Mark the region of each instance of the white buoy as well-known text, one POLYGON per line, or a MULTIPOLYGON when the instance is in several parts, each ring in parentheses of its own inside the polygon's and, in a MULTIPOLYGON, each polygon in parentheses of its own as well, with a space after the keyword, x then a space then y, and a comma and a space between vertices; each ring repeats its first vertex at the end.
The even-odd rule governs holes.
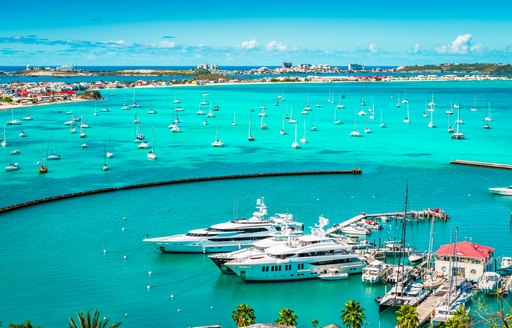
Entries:
POLYGON ((122 259, 125 259, 126 261, 127 257, 126 255, 122 257, 124 258, 122 259))
POLYGON ((174 297, 173 293, 172 295, 171 293, 170 298, 173 299, 174 297))
POLYGON ((107 251, 105 248, 103 251, 104 254, 108 252, 107 251))
POLYGON ((149 270, 148 275, 152 275, 152 271, 150 271, 149 270))
POLYGON ((149 285, 147 285, 146 288, 148 290, 152 287, 149 285))

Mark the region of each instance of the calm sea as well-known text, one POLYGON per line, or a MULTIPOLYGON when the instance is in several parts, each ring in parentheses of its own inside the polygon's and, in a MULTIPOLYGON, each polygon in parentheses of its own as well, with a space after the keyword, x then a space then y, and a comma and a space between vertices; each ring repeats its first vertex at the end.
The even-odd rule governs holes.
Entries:
MULTIPOLYGON (((254 307, 257 322, 274 322, 280 309, 290 307, 298 316, 299 327, 311 327, 311 320, 341 325, 340 310, 348 299, 361 301, 370 327, 394 327, 394 314, 391 310, 379 316, 375 297, 384 293, 384 286, 362 287, 359 274, 337 283, 317 280, 276 283, 245 283, 231 275, 223 275, 204 254, 177 255, 163 254, 142 242, 143 237, 170 235, 232 219, 237 211, 241 217, 251 215, 258 197, 264 197, 271 213, 288 210, 307 226, 313 226, 321 213, 334 224, 362 213, 403 211, 405 186, 408 182, 410 209, 443 208, 452 216, 448 222, 435 224, 435 247, 450 242, 450 232, 458 228, 458 238, 494 247, 497 256, 512 256, 511 231, 512 198, 490 195, 488 187, 512 185, 512 171, 456 166, 448 164, 453 158, 512 164, 512 81, 476 81, 472 82, 429 82, 247 85, 103 90, 104 101, 54 105, 0 112, 0 122, 31 115, 34 119, 19 126, 6 126, 5 135, 9 146, 0 150, 3 163, 18 161, 21 171, 0 173, 1 206, 72 192, 161 180, 258 172, 301 171, 362 168, 363 175, 309 176, 232 180, 175 185, 114 192, 53 202, 5 213, 0 216, 0 291, 0 320, 4 325, 28 320, 43 327, 64 327, 76 311, 98 310, 113 321, 123 321, 123 327, 182 327, 220 323, 224 327, 233 327, 231 312, 241 302, 254 307), (459 103, 465 140, 450 140, 446 111, 459 103), (134 141, 137 117, 141 122, 139 128, 154 145, 158 160, 148 162, 145 150, 138 150, 134 141), (48 162, 49 173, 41 176, 36 172, 41 151, 60 153, 62 159, 48 162), (79 116, 91 126, 82 140, 63 122, 79 116), (287 113, 298 120, 297 138, 307 139, 300 149, 293 150, 294 125, 282 120, 287 113), (171 133, 167 126, 177 118, 174 101, 179 98, 185 111, 179 113, 181 133, 171 133), (432 118, 436 128, 426 126, 431 118, 421 116, 432 97, 436 105, 432 118), (104 149, 115 152, 108 172, 102 171, 104 149), (214 118, 196 115, 200 108, 207 112, 217 104, 221 107, 214 118), (210 147, 216 135, 226 143, 224 148, 210 147), (141 107, 123 111, 120 107, 135 100, 141 107), (482 129, 489 108, 492 118, 490 130, 482 129), (408 99, 410 124, 402 123, 408 108, 401 100, 408 99), (249 121, 256 141, 247 142, 249 121), (365 136, 358 138, 348 136, 354 128, 365 136), (314 109, 307 115, 300 114, 307 103, 314 109), (357 115, 364 99, 366 116, 357 115), (12 149, 20 149, 21 155, 8 156, 12 149), (368 109, 374 106, 375 118, 370 120, 368 109), (265 106, 266 118, 260 119, 261 106, 265 106), (345 124, 333 125, 334 115, 345 124), (388 127, 380 128, 381 114, 388 127), (154 116, 147 113, 150 107, 158 111, 154 116), (274 106, 278 95, 286 99, 274 106), (279 135, 283 125, 287 135, 279 135), (205 99, 212 105, 199 105, 205 99), (335 109, 339 102, 346 108, 335 109), (89 148, 80 148, 85 140, 89 148), (469 110, 475 104, 479 111, 469 110), (23 130, 26 138, 17 136, 23 130), (362 132, 367 126, 372 133, 362 132)), ((408 223, 408 243, 426 250, 430 231, 427 223, 408 223)), ((384 240, 400 236, 394 221, 379 232, 371 234, 370 240, 384 240)), ((449 122, 455 128, 456 109, 449 122)))

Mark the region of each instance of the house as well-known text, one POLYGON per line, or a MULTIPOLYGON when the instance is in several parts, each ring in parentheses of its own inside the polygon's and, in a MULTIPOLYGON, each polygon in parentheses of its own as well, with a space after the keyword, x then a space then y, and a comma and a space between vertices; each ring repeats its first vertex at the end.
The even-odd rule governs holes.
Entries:
POLYGON ((468 241, 457 242, 457 243, 442 245, 435 253, 435 270, 442 273, 447 277, 451 275, 450 271, 450 267, 452 268, 451 272, 456 276, 460 276, 472 281, 477 281, 484 272, 493 270, 494 260, 494 248, 481 245, 468 241))

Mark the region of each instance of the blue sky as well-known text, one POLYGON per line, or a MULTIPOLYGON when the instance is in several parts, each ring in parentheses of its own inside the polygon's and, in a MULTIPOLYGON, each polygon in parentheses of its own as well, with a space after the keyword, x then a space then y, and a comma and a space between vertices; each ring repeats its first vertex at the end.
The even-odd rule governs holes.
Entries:
POLYGON ((2 18, 0 22, 0 66, 15 65, 54 65, 75 64, 79 66, 105 65, 175 66, 214 63, 222 66, 241 65, 279 65, 283 62, 338 65, 357 63, 368 65, 400 65, 454 62, 475 62, 512 63, 512 4, 508 1, 445 0, 417 1, 332 1, 320 0, 304 2, 283 0, 235 1, 179 1, 173 0, 129 1, 72 1, 59 3, 27 0, 22 6, 12 1, 2 4, 2 18))

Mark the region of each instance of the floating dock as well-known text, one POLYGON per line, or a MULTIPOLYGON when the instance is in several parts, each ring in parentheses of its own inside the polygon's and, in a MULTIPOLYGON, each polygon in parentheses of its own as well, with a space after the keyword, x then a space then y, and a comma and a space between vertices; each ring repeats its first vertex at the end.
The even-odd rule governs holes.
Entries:
POLYGON ((503 164, 484 162, 475 161, 461 160, 453 160, 449 162, 451 163, 449 164, 460 165, 489 168, 500 169, 512 170, 512 165, 507 164, 503 164))
POLYGON ((0 213, 47 202, 70 198, 108 192, 156 186, 178 184, 198 182, 239 179, 270 177, 293 176, 316 175, 325 175, 342 174, 361 175, 362 171, 357 168, 350 170, 334 170, 312 171, 286 172, 253 173, 223 176, 203 177, 179 179, 153 182, 115 187, 99 189, 54 196, 22 203, 0 208, 0 213))

